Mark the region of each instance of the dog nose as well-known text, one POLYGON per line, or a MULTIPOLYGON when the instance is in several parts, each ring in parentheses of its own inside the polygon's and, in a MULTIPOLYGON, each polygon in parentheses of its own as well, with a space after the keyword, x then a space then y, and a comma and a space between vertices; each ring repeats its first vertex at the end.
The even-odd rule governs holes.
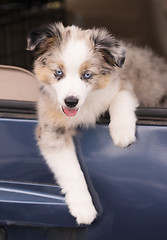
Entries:
POLYGON ((74 108, 78 103, 79 99, 72 96, 68 97, 67 97, 64 101, 66 105, 70 108, 74 108))

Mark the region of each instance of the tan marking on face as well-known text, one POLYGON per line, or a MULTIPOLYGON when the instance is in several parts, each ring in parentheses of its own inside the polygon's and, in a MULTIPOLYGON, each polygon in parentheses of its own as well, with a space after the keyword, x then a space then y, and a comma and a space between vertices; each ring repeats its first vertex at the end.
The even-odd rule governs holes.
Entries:
POLYGON ((104 65, 104 63, 103 59, 99 59, 101 58, 97 59, 91 59, 89 62, 89 60, 83 63, 80 68, 80 75, 82 75, 85 71, 89 71, 93 74, 93 78, 87 80, 87 84, 89 84, 91 85, 93 90, 101 89, 106 87, 110 81, 110 74, 106 74, 104 75, 102 74, 103 68, 102 70, 102 65, 104 65))
POLYGON ((52 77, 53 79, 53 71, 46 66, 44 67, 40 64, 36 65, 34 68, 34 72, 36 76, 37 79, 41 82, 46 84, 50 84, 51 82, 52 77))
POLYGON ((96 76, 96 78, 94 88, 95 90, 99 89, 103 89, 103 88, 107 87, 108 83, 109 85, 110 79, 111 81, 110 75, 103 75, 105 76, 101 75, 100 75, 96 76))
POLYGON ((57 66, 55 70, 59 70, 58 69, 62 70, 65 75, 65 67, 62 61, 60 60, 58 61, 56 61, 56 66, 57 66))
POLYGON ((63 113, 59 107, 54 103, 53 103, 51 99, 47 96, 40 95, 40 98, 38 104, 38 113, 40 121, 46 122, 50 122, 50 123, 55 125, 56 126, 61 126, 67 128, 67 118, 63 113))
POLYGON ((85 61, 80 67, 79 71, 80 75, 83 73, 87 70, 93 71, 91 70, 93 66, 92 65, 90 61, 85 61))
POLYGON ((59 79, 56 78, 55 73, 56 70, 62 70, 65 76, 65 68, 62 62, 62 61, 59 60, 55 62, 51 59, 47 59, 47 62, 44 66, 40 60, 38 60, 36 61, 34 67, 34 72, 36 76, 37 79, 41 82, 46 84, 50 84, 54 82, 54 83, 58 81, 59 79))

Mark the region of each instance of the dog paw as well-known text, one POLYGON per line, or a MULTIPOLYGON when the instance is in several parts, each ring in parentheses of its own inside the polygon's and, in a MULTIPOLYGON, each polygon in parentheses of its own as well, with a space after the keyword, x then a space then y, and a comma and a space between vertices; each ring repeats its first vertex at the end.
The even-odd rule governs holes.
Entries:
POLYGON ((135 128, 136 127, 132 126, 133 127, 125 125, 123 127, 123 125, 118 127, 117 125, 117 127, 113 126, 110 122, 110 133, 114 143, 114 145, 118 146, 123 148, 128 146, 134 142, 135 142, 136 139, 135 134, 135 128))
POLYGON ((78 207, 76 204, 73 210, 72 211, 72 216, 73 214, 76 218, 77 223, 80 225, 80 224, 84 224, 88 225, 92 223, 95 219, 97 215, 97 213, 95 207, 94 208, 93 204, 89 205, 88 204, 84 205, 85 204, 81 205, 79 203, 78 207))
POLYGON ((97 212, 93 204, 91 199, 85 200, 83 198, 79 200, 76 199, 68 201, 67 199, 67 203, 69 208, 70 213, 75 217, 78 224, 84 224, 88 225, 92 223, 94 221, 97 216, 97 212))

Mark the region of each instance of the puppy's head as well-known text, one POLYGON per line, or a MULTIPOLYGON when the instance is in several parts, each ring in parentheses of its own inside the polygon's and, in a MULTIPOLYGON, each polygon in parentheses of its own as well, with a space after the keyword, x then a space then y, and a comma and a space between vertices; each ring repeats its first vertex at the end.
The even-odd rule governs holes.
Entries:
POLYGON ((106 87, 110 81, 114 67, 122 67, 125 59, 125 52, 124 48, 120 46, 117 40, 104 29, 83 30, 75 26, 65 27, 60 23, 55 23, 33 31, 28 36, 27 45, 27 49, 34 52, 36 56, 34 67, 34 71, 38 80, 41 82, 43 89, 47 89, 46 91, 60 107, 63 112, 68 116, 75 116, 79 108, 81 108, 90 92, 96 90, 106 87))

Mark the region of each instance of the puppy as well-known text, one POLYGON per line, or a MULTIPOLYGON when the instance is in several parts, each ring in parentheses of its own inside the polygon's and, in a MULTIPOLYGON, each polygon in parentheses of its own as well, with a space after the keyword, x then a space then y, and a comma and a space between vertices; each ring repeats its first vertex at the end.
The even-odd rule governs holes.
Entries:
POLYGON ((36 58, 34 65, 34 72, 39 82, 38 121, 37 136, 38 142, 41 152, 65 195, 65 200, 68 205, 70 213, 75 217, 78 224, 91 224, 97 215, 97 211, 94 205, 76 155, 73 137, 76 133, 75 129, 79 126, 86 126, 94 125, 99 116, 108 110, 109 112, 111 121, 109 125, 110 134, 115 145, 121 147, 126 147, 135 141, 135 129, 136 121, 135 110, 139 103, 143 106, 159 106, 160 102, 167 93, 167 86, 166 82, 167 72, 167 66, 164 60, 153 55, 152 51, 145 49, 140 49, 134 46, 119 42, 104 29, 83 30, 75 26, 65 27, 60 23, 54 23, 31 32, 28 37, 28 50, 35 52, 36 58), (126 52, 124 46, 126 46, 127 52, 126 62, 125 60, 126 52))

